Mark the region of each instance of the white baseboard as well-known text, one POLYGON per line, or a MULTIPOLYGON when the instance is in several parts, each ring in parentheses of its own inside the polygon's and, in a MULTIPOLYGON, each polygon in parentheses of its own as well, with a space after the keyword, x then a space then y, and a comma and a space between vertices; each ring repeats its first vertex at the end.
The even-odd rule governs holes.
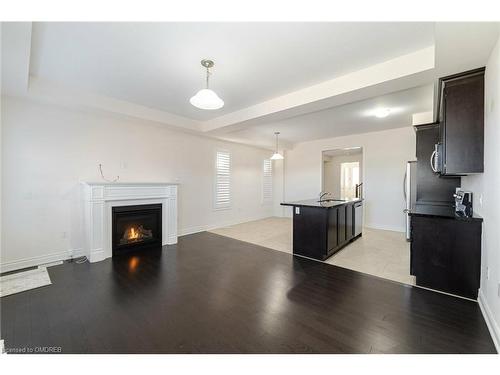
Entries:
POLYGON ((102 249, 94 250, 96 249, 92 250, 91 251, 89 257, 89 259, 88 259, 90 263, 98 262, 103 260, 107 258, 105 257, 104 253, 104 250, 102 249))
POLYGON ((71 250, 60 252, 50 254, 27 258, 20 259, 15 261, 5 262, 0 263, 0 272, 8 272, 30 267, 33 267, 48 263, 66 260, 78 257, 84 254, 82 249, 74 249, 76 250, 71 250))
POLYGON ((373 224, 369 224, 365 223, 364 227, 372 229, 384 230, 391 231, 401 232, 405 232, 407 230, 403 227, 392 226, 373 224))
POLYGON ((481 289, 480 288, 478 295, 478 301, 480 308, 489 330, 496 349, 498 354, 500 352, 500 329, 497 322, 495 320, 493 314, 481 289))
POLYGON ((172 235, 167 238, 167 242, 165 243, 168 245, 172 245, 177 243, 177 235, 172 235))
MULTIPOLYGON (((42 264, 76 258, 84 255, 83 249, 74 249, 76 250, 71 250, 44 255, 7 262, 0 263, 0 272, 6 272, 13 271, 25 268, 37 266, 42 264)), ((265 215, 259 215, 242 219, 230 221, 225 221, 214 224, 196 226, 180 229, 178 234, 179 236, 197 233, 227 226, 239 224, 246 222, 258 220, 274 216, 271 214, 267 214, 265 215)), ((104 259, 104 253, 101 251, 94 251, 90 256, 90 261, 95 262, 104 259)))
POLYGON ((273 217, 272 213, 265 215, 259 215, 242 219, 230 221, 220 222, 215 224, 211 224, 196 226, 189 227, 180 229, 178 234, 181 236, 197 233, 205 231, 209 231, 214 229, 228 226, 235 225, 251 221, 259 220, 271 217, 273 217))

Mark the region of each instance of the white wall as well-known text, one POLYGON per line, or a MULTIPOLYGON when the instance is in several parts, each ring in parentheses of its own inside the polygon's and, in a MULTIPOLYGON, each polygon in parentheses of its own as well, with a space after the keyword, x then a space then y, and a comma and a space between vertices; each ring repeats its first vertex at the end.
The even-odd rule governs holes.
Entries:
POLYGON ((330 156, 324 155, 323 168, 323 184, 322 190, 332 193, 332 197, 341 198, 341 164, 349 162, 358 162, 360 171, 359 180, 361 183, 363 180, 363 176, 362 153, 359 153, 351 155, 342 155, 330 156))
POLYGON ((500 351, 500 229, 500 127, 500 38, 487 63, 485 77, 485 111, 484 174, 463 177, 461 185, 464 190, 469 190, 473 193, 474 211, 483 217, 482 256, 482 264, 481 285, 479 298, 485 315, 496 340, 497 349, 500 351), (482 205, 480 201, 482 196, 482 205))
MULTIPOLYGON (((279 217, 284 217, 285 208, 279 204, 283 202, 284 190, 284 168, 286 161, 286 155, 284 160, 272 160, 273 176, 273 215, 279 217)), ((282 155, 285 155, 285 151, 280 151, 282 155)))
POLYGON ((288 201, 315 198, 321 190, 321 175, 322 151, 352 147, 363 147, 364 219, 365 226, 382 229, 404 231, 405 227, 403 211, 405 204, 403 193, 403 182, 407 160, 415 160, 416 137, 412 126, 390 130, 346 136, 308 142, 300 143, 292 150, 288 151, 285 166, 285 194, 284 199, 288 201))
POLYGON ((100 180, 97 165, 102 162, 106 175, 111 176, 119 174, 123 181, 179 181, 179 234, 187 233, 273 215, 273 205, 261 205, 262 161, 270 156, 270 151, 173 131, 159 125, 115 117, 110 115, 81 112, 51 105, 32 102, 22 99, 2 97, 3 149, 3 182, 2 199, 3 207, 2 266, 40 257, 40 261, 51 255, 58 256, 82 249, 82 228, 80 211, 79 180, 100 180), (228 149, 232 155, 233 204, 231 210, 212 210, 215 152, 217 148, 228 149))

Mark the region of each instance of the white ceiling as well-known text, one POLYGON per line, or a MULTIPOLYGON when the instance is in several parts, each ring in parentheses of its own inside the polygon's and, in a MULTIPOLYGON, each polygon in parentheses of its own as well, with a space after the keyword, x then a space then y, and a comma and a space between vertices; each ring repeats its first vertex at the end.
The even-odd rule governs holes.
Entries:
POLYGON ((222 137, 228 140, 239 142, 243 140, 253 140, 257 142, 261 139, 266 138, 272 141, 274 131, 281 131, 281 139, 286 142, 293 143, 318 139, 404 127, 412 125, 411 117, 413 113, 428 112, 433 110, 434 85, 426 85, 381 96, 299 116, 278 122, 262 124, 226 134, 222 137), (391 114, 385 118, 378 118, 373 116, 372 111, 378 108, 392 108, 391 114))
POLYGON ((287 148, 298 142, 321 138, 410 126, 412 113, 433 111, 433 86, 439 77, 485 65, 499 34, 499 23, 389 23, 74 23, 18 23, 2 23, 1 39, 2 94, 22 96, 70 107, 103 111, 145 121, 150 121, 180 130, 272 149, 274 141, 273 131, 282 131, 281 143, 287 148), (225 108, 215 111, 203 111, 190 106, 189 99, 204 83, 204 72, 198 61, 208 57, 216 61, 211 87, 225 100, 225 108), (393 107, 395 112, 383 119, 365 115, 376 107, 393 107))
POLYGON ((232 112, 313 84, 319 83, 431 45, 434 41, 434 23, 49 23, 33 23, 30 73, 36 77, 172 113, 197 120, 206 120, 232 112), (212 58, 216 64, 211 81, 213 88, 225 102, 224 108, 216 111, 205 111, 194 108, 188 101, 204 84, 204 71, 199 62, 204 57, 212 58))

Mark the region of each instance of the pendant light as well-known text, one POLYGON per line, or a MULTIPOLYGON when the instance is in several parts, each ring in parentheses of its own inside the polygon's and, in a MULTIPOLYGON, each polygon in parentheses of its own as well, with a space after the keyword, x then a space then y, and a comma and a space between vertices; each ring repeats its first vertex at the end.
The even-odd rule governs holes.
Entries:
POLYGON ((224 105, 224 101, 213 91, 209 87, 209 79, 210 73, 209 69, 214 66, 214 61, 207 59, 202 59, 201 64, 206 70, 206 88, 200 90, 190 99, 190 103, 194 106, 201 109, 206 110, 214 110, 222 108, 224 105))
POLYGON ((278 142, 278 137, 280 133, 281 132, 275 132, 276 140, 276 146, 274 154, 271 156, 271 160, 282 160, 285 158, 279 153, 278 149, 279 141, 278 142))

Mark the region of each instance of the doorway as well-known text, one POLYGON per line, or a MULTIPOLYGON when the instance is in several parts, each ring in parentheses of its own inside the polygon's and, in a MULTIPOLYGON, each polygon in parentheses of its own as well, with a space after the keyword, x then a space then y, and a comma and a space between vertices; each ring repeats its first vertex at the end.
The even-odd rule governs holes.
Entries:
POLYGON ((363 187, 363 152, 362 147, 349 147, 351 148, 338 149, 323 151, 322 156, 322 191, 329 192, 331 196, 337 199, 350 199, 358 197, 362 199, 363 187))

